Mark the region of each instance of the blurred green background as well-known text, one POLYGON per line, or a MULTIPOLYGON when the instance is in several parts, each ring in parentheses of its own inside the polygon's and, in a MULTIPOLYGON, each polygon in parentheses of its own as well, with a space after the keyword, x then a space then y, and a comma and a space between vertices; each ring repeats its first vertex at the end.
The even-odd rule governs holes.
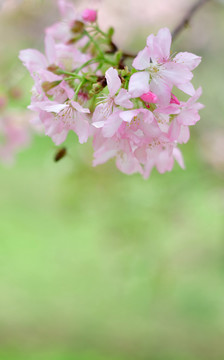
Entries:
MULTIPOLYGON (((92 155, 91 144, 79 145, 75 134, 70 134, 66 142, 69 155, 57 164, 52 160, 57 150, 50 138, 35 135, 31 147, 18 155, 15 165, 11 168, 0 166, 0 359, 7 360, 144 360, 224 360, 224 147, 223 59, 224 55, 224 8, 221 2, 211 2, 198 12, 191 22, 190 28, 183 31, 173 45, 173 51, 191 51, 203 57, 203 62, 195 72, 194 85, 203 87, 202 103, 206 106, 201 112, 201 121, 192 129, 189 143, 181 147, 186 162, 186 171, 181 170, 177 164, 172 172, 161 175, 154 171, 146 182, 138 175, 129 176, 119 173, 113 162, 95 168, 91 167, 92 155)), ((22 111, 29 103, 32 80, 17 58, 19 49, 30 47, 43 49, 43 28, 57 20, 56 1, 7 1, 0 15, 0 91, 9 93, 14 88, 21 89, 20 99, 11 98, 9 107, 15 111, 22 111)), ((136 16, 134 1, 115 2, 99 1, 100 21, 109 27, 116 20, 119 28, 129 34, 128 38, 116 38, 120 46, 131 51, 138 51, 144 44, 146 36, 164 26, 175 27, 193 1, 143 1, 140 6, 147 8, 148 15, 143 18, 136 16), (134 27, 127 24, 135 19, 134 27), (125 6, 128 16, 124 16, 125 6)))

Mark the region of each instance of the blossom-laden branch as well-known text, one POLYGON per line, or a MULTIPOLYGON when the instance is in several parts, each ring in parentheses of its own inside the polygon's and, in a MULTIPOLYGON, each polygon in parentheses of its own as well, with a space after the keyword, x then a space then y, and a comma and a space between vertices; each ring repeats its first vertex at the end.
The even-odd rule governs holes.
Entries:
POLYGON ((139 52, 134 59, 131 68, 124 63, 128 55, 119 50, 112 40, 113 28, 105 32, 98 26, 96 10, 87 9, 81 14, 77 14, 72 4, 64 0, 58 0, 59 6, 63 20, 46 29, 45 48, 46 56, 34 49, 28 49, 20 52, 20 58, 29 71, 34 80, 33 94, 30 109, 39 113, 39 119, 45 130, 45 134, 51 137, 57 146, 65 141, 69 130, 77 134, 80 143, 86 142, 89 138, 93 138, 94 159, 93 166, 104 163, 110 159, 115 157, 118 169, 126 174, 139 173, 145 178, 149 176, 154 166, 161 173, 172 170, 175 159, 183 169, 184 163, 178 144, 186 143, 190 136, 189 127, 196 124, 200 118, 198 111, 204 106, 197 101, 201 94, 201 88, 195 90, 191 82, 193 76, 192 72, 202 60, 199 56, 186 52, 172 55, 171 50, 172 37, 169 29, 165 28, 160 29, 157 35, 152 34, 148 36, 145 48, 139 52), (175 96, 176 88, 188 95, 189 99, 185 102, 175 96))

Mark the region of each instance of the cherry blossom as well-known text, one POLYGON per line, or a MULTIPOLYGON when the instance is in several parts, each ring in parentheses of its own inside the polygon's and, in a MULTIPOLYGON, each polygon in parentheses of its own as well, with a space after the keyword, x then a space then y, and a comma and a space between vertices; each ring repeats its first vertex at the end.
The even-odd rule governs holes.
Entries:
POLYGON ((150 34, 147 39, 145 48, 138 53, 130 67, 126 61, 127 54, 123 54, 114 43, 112 38, 113 32, 112 28, 105 32, 99 28, 96 10, 86 9, 82 12, 77 11, 73 3, 63 0, 57 0, 62 20, 46 29, 45 46, 45 55, 34 49, 22 50, 19 57, 30 73, 34 81, 31 102, 29 109, 36 112, 38 118, 44 129, 46 135, 51 137, 54 143, 58 145, 65 142, 69 131, 77 134, 79 142, 83 143, 91 139, 94 152, 93 166, 101 165, 114 157, 117 169, 126 174, 140 173, 146 180, 150 175, 154 167, 160 173, 171 171, 176 161, 180 167, 184 169, 184 161, 178 145, 187 142, 190 137, 189 127, 195 125, 200 119, 199 111, 204 107, 198 100, 202 93, 201 87, 195 91, 192 81, 193 75, 192 71, 201 63, 201 57, 184 51, 177 54, 171 52, 171 34, 168 28, 161 28, 156 35, 150 34), (182 92, 184 92, 188 101, 182 101, 182 92))

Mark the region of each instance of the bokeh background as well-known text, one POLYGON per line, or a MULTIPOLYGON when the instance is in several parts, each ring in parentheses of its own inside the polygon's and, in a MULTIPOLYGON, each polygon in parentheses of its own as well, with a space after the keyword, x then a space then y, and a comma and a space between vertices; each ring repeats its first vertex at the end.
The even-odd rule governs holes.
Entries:
MULTIPOLYGON (((138 175, 126 176, 116 169, 113 161, 97 168, 91 168, 92 155, 91 144, 79 145, 75 134, 70 134, 67 141, 68 156, 58 163, 53 162, 56 148, 50 138, 34 135, 30 148, 19 153, 13 167, 0 166, 0 359, 7 360, 184 360, 224 360, 224 131, 223 68, 224 48, 224 7, 222 1, 210 1, 193 18, 188 29, 184 30, 173 44, 172 51, 191 51, 203 57, 202 63, 194 73, 193 85, 203 87, 202 103, 206 106, 201 112, 201 121, 192 129, 189 143, 181 147, 186 162, 186 171, 181 170, 177 164, 172 172, 161 175, 154 171, 146 182, 138 175)), ((23 112, 30 100, 31 79, 18 60, 18 50, 29 47, 43 49, 44 28, 59 19, 55 0, 0 0, 0 92, 9 95, 9 111, 23 112)), ((174 29, 194 1, 186 0, 103 0, 99 1, 73 1, 80 10, 87 5, 99 8, 99 21, 103 28, 115 25, 115 41, 122 49, 136 52, 144 46, 146 36, 164 26, 174 29)))

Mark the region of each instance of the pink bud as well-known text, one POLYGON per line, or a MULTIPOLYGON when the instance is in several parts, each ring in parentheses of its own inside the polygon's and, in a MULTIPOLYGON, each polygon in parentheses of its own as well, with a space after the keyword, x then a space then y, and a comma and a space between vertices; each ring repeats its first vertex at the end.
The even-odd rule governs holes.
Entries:
POLYGON ((97 17, 97 12, 95 10, 91 9, 85 9, 82 14, 82 17, 84 21, 91 22, 95 22, 97 17))
POLYGON ((171 94, 171 98, 170 102, 171 104, 175 104, 180 105, 180 103, 176 96, 173 94, 171 94))
POLYGON ((144 102, 151 103, 155 103, 159 100, 158 99, 157 95, 150 91, 144 94, 140 97, 144 102))

